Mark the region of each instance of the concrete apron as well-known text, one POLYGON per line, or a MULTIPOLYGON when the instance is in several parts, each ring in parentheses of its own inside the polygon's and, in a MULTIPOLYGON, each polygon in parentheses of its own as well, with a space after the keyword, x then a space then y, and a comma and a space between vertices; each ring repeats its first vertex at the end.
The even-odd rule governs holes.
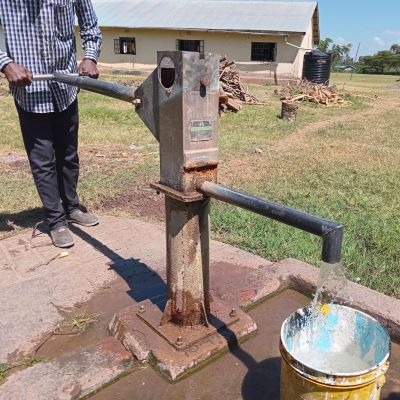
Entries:
MULTIPOLYGON (((116 282, 124 282, 124 293, 130 299, 123 304, 140 311, 140 303, 144 301, 147 309, 162 308, 165 303, 165 232, 163 227, 131 219, 104 217, 98 227, 91 228, 73 227, 76 244, 65 258, 56 258, 60 251, 52 246, 47 236, 43 235, 30 239, 31 233, 24 233, 0 242, 0 272, 4 278, 0 283, 0 314, 2 318, 0 329, 0 362, 20 359, 25 355, 29 355, 53 328, 63 320, 66 311, 73 311, 76 304, 81 309, 95 295, 99 295, 116 282)), ((243 310, 289 287, 308 296, 314 292, 318 276, 318 269, 296 260, 290 259, 274 263, 224 244, 211 242, 210 289, 213 299, 243 310)), ((40 392, 43 382, 37 376, 43 376, 39 370, 48 366, 46 381, 52 382, 51 371, 67 369, 69 378, 62 387, 63 398, 79 398, 97 389, 126 371, 131 365, 124 349, 114 342, 105 345, 100 340, 98 345, 91 343, 84 349, 79 349, 79 354, 88 354, 84 374, 80 373, 70 365, 74 363, 73 350, 65 355, 59 354, 52 360, 13 374, 0 387, 0 398, 25 398, 16 394, 27 388, 26 377, 31 376, 31 390, 37 385, 38 399, 52 397, 47 390, 40 397, 40 392), (115 363, 108 360, 115 349, 115 363), (105 368, 100 375, 95 373, 99 371, 99 365, 105 368), (107 371, 106 364, 111 366, 107 371)), ((394 340, 400 341, 400 301, 381 294, 354 283, 348 283, 353 299, 352 306, 366 312, 384 324, 394 340)), ((144 333, 140 347, 143 351, 141 359, 150 362, 156 358, 152 352, 154 339, 144 333)), ((62 375, 58 377, 56 389, 61 391, 62 375)), ((172 352, 179 352, 172 344, 172 352)))

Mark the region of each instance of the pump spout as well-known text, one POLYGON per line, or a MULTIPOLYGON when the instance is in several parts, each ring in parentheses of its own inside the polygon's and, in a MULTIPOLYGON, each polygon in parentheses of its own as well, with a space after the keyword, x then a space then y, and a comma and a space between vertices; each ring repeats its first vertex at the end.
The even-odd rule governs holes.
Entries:
POLYGON ((138 87, 132 86, 127 86, 115 83, 99 80, 84 76, 80 76, 76 74, 72 74, 54 73, 55 74, 37 75, 33 76, 34 81, 50 80, 63 83, 81 88, 82 89, 100 94, 131 103, 135 103, 136 98, 135 93, 138 87))

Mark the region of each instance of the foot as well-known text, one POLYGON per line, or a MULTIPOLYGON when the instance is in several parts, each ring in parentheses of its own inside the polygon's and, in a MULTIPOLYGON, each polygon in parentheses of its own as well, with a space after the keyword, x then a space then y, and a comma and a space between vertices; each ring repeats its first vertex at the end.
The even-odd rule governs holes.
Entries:
POLYGON ((74 210, 68 217, 68 222, 75 223, 84 226, 93 226, 98 224, 99 222, 98 218, 96 216, 86 213, 85 213, 80 210, 74 210))
POLYGON ((69 230, 66 226, 61 226, 51 230, 51 236, 54 246, 62 248, 65 248, 70 247, 74 245, 74 241, 72 236, 69 230))

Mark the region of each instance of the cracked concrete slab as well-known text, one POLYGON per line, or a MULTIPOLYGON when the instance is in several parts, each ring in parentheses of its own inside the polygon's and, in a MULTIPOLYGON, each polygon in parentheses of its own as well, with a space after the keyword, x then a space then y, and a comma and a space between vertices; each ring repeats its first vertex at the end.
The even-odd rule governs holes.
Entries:
MULTIPOLYGON (((61 251, 53 246, 49 237, 43 233, 31 239, 31 232, 26 232, 1 241, 0 250, 3 256, 0 260, 0 313, 2 320, 0 327, 0 362, 7 362, 11 355, 14 360, 33 350, 43 335, 51 331, 64 317, 58 310, 67 310, 76 304, 86 302, 96 293, 111 282, 123 278, 125 273, 124 264, 133 264, 137 271, 140 264, 147 270, 159 275, 161 283, 165 278, 165 248, 164 227, 132 219, 103 217, 99 225, 91 228, 71 227, 76 245, 68 251, 69 257, 57 258, 61 251)), ((240 265, 255 269, 261 265, 268 266, 273 264, 261 258, 224 244, 213 242, 211 247, 212 265, 221 264, 220 269, 222 274, 236 274, 231 265, 240 265)), ((247 287, 247 296, 255 290, 247 287)), ((218 294, 218 287, 214 288, 218 294)))
POLYGON ((52 361, 40 363, 16 373, 9 378, 0 388, 0 400, 46 400, 50 399, 65 400, 79 399, 92 392, 118 377, 133 364, 132 355, 116 340, 110 337, 94 346, 86 348, 79 352, 71 353, 52 361))

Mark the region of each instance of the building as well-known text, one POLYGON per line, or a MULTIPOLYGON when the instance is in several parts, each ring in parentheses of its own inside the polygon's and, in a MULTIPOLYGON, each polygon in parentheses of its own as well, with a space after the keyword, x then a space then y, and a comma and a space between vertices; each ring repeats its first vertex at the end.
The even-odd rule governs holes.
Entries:
MULTIPOLYGON (((124 68, 149 70, 155 67, 157 50, 172 50, 201 51, 218 53, 236 61, 242 71, 266 71, 278 78, 292 77, 296 78, 302 75, 304 52, 320 42, 318 6, 317 2, 283 2, 258 0, 92 0, 103 34, 103 46, 100 64, 116 69, 124 68)), ((77 33, 78 53, 82 56, 79 36, 77 33)), ((0 48, 2 48, 2 33, 0 27, 0 48)))
POLYGON ((354 66, 350 65, 335 65, 333 68, 334 71, 337 72, 353 72, 357 69, 354 66))
POLYGON ((318 6, 316 2, 282 2, 259 0, 121 0, 114 1, 99 0, 92 0, 99 20, 103 35, 103 48, 100 63, 117 68, 149 69, 155 67, 157 50, 180 50, 214 52, 225 55, 237 62, 241 70, 252 71, 270 71, 281 77, 301 77, 302 73, 304 51, 290 45, 290 44, 306 49, 312 49, 320 40, 318 6))

